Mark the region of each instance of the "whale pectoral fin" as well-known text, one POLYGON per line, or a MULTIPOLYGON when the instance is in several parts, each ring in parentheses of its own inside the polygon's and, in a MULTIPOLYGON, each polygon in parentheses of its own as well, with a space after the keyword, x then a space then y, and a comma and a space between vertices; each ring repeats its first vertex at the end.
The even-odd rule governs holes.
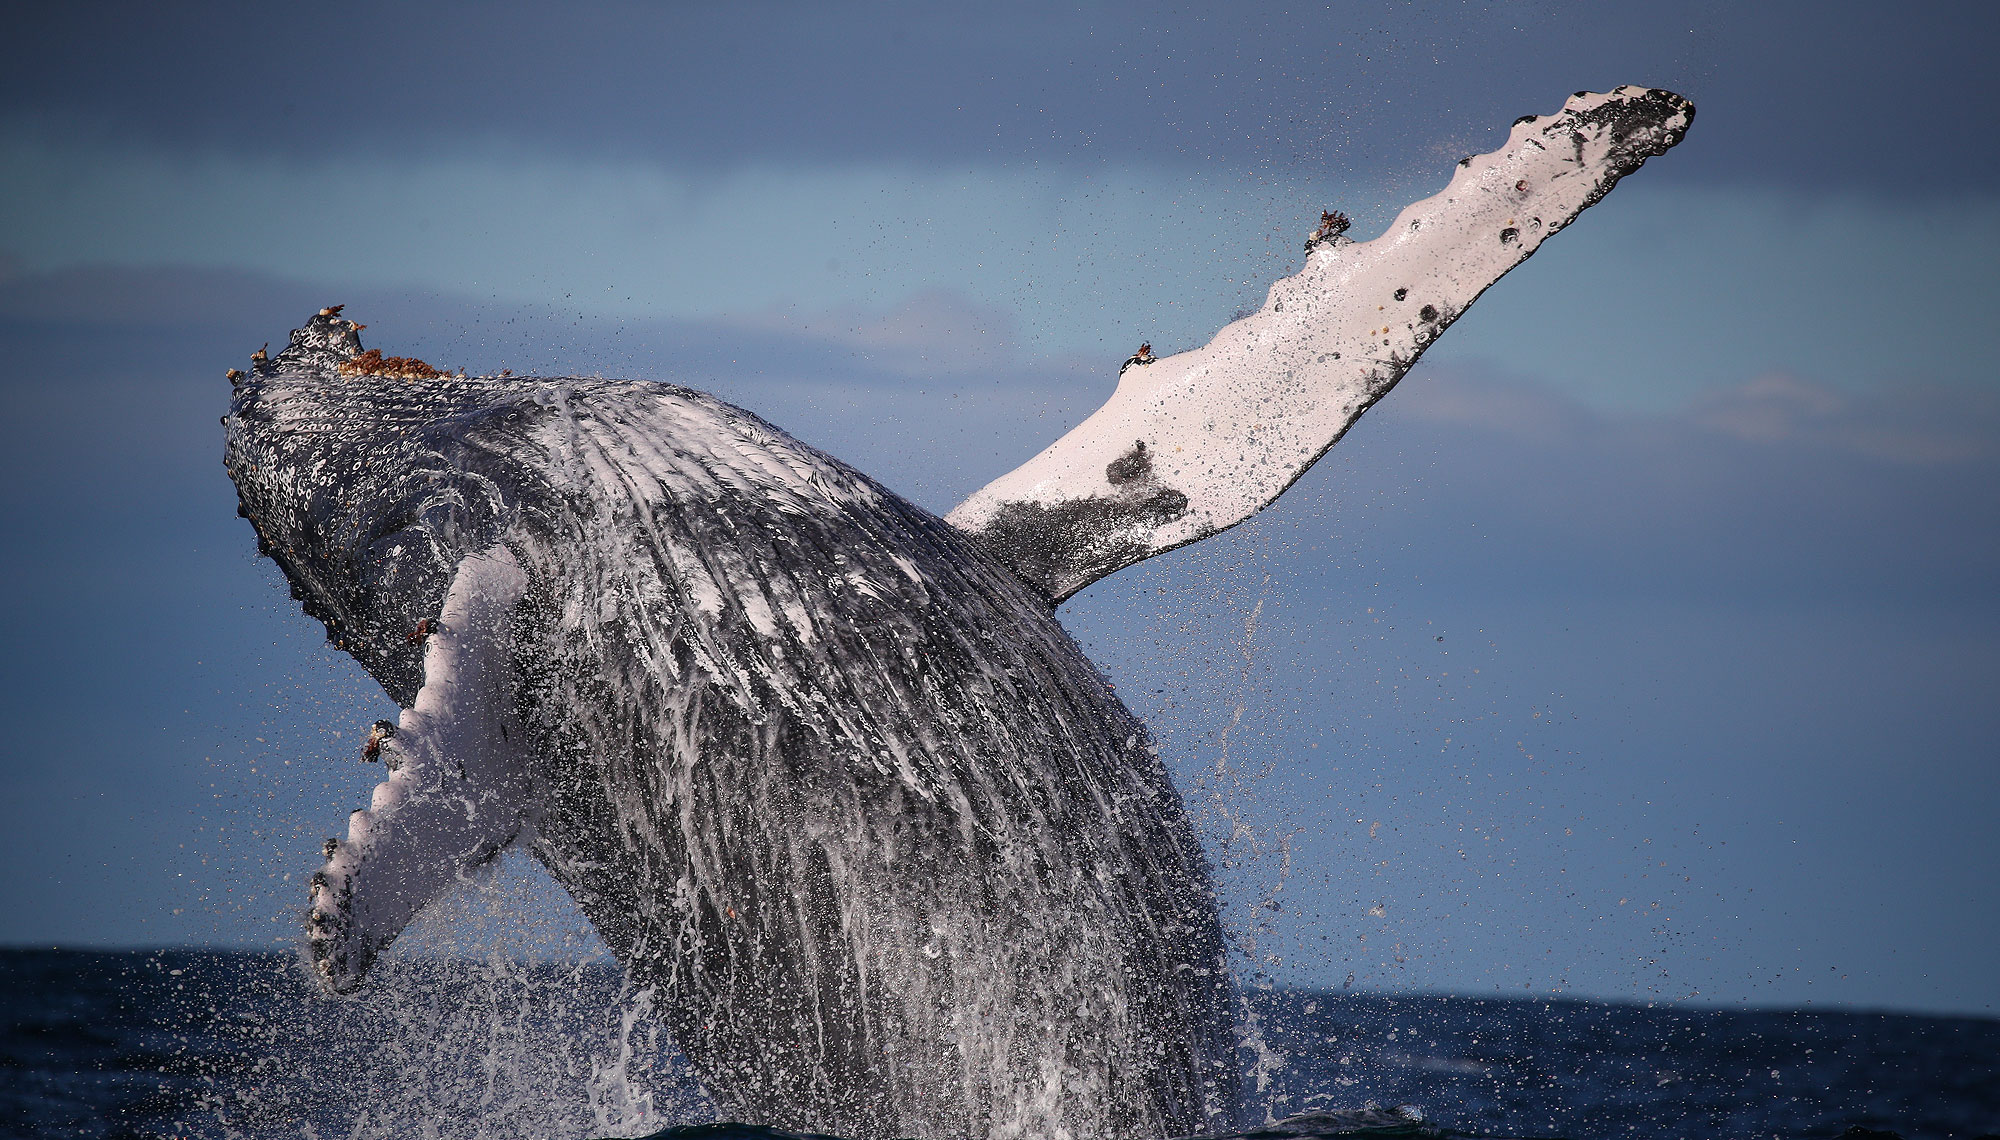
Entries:
POLYGON ((418 913, 464 874, 491 860, 531 822, 533 796, 522 727, 516 715, 510 648, 514 608, 525 592, 526 576, 504 545, 467 557, 458 568, 438 622, 427 628, 423 686, 393 733, 378 746, 392 774, 375 788, 370 808, 352 813, 345 841, 329 841, 327 864, 313 876, 306 933, 313 962, 326 988, 340 994, 358 988, 376 957, 418 913))
POLYGON ((1341 237, 1347 219, 1329 212, 1307 244, 1307 265, 1298 275, 1274 283, 1262 310, 1229 324, 1202 348, 1155 360, 1145 349, 1127 361, 1110 402, 1033 459, 972 495, 947 518, 1056 603, 1113 571, 1233 526, 1274 500, 1404 375, 1424 349, 1484 291, 1642 163, 1678 143, 1693 118, 1692 105, 1668 92, 1626 86, 1607 94, 1577 93, 1557 115, 1518 120, 1504 148, 1465 161, 1442 193, 1405 208, 1383 236, 1362 244, 1341 237))

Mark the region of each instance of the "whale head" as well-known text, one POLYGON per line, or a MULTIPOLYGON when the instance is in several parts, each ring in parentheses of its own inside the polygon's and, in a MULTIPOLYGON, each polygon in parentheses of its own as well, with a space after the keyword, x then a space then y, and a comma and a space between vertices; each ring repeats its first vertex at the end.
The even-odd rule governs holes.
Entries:
POLYGON ((325 624, 329 641, 355 657, 400 705, 409 706, 422 682, 421 628, 436 618, 456 567, 466 554, 493 544, 504 524, 503 497, 475 475, 479 465, 460 462, 477 445, 450 430, 451 416, 490 406, 520 385, 507 379, 451 377, 414 361, 383 360, 362 350, 358 324, 342 317, 338 306, 322 310, 294 333, 287 350, 235 378, 225 444, 225 467, 238 489, 240 513, 256 530, 259 551, 277 562, 307 613, 325 624))

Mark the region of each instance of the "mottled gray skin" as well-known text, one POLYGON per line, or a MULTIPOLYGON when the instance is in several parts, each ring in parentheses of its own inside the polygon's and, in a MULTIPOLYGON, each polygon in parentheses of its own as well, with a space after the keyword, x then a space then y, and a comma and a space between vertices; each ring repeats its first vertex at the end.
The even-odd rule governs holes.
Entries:
POLYGON ((235 388, 225 454, 246 515, 308 612, 406 708, 423 682, 423 652, 408 631, 437 612, 461 558, 500 543, 531 579, 511 647, 539 800, 529 843, 641 985, 729 1118, 849 1136, 1166 1136, 1226 1124, 1235 1097, 1230 988, 1212 889, 1199 845, 1146 733, 1055 620, 1048 598, 948 524, 749 414, 687 389, 621 380, 343 377, 336 368, 361 350, 352 325, 323 313, 235 388))

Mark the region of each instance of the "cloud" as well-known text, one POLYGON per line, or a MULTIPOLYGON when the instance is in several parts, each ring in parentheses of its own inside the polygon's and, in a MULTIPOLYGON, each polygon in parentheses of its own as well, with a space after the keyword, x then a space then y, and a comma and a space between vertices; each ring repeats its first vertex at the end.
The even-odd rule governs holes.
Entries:
POLYGON ((46 272, 22 272, 14 260, 0 257, 0 319, 35 323, 151 328, 236 322, 269 314, 292 320, 330 301, 322 299, 327 289, 235 269, 170 265, 159 266, 83 265, 46 272))
POLYGON ((1422 423, 1484 433, 1494 433, 1527 442, 1548 444, 1575 439, 1591 428, 1598 418, 1577 401, 1547 387, 1520 382, 1492 382, 1490 369, 1443 366, 1419 366, 1389 398, 1400 415, 1422 423))
MULTIPOLYGON (((886 308, 851 305, 813 311, 796 306, 705 319, 592 313, 546 305, 499 304, 460 294, 301 283, 246 270, 186 265, 84 265, 43 272, 20 272, 15 261, 0 255, 0 319, 26 323, 146 329, 295 322, 324 304, 352 304, 379 329, 372 337, 483 324, 566 323, 602 341, 614 335, 683 356, 683 363, 737 360, 745 371, 820 373, 830 381, 877 384, 883 379, 942 377, 1018 365, 1012 314, 977 304, 959 291, 939 288, 920 289, 886 308)), ((501 354, 492 366, 524 367, 520 353, 551 340, 546 326, 511 343, 488 339, 488 354, 501 354)), ((600 352, 586 364, 572 363, 570 369, 603 366, 600 352)))
POLYGON ((719 171, 627 159, 576 160, 516 148, 486 147, 401 159, 392 169, 322 156, 179 153, 156 146, 11 131, 0 124, 0 247, 27 273, 112 265, 227 269, 348 288, 434 290, 516 303, 553 301, 591 316, 705 318, 784 311, 879 310, 926 291, 958 292, 978 307, 1011 311, 1023 341, 1072 348, 1131 341, 1207 335, 1300 258, 1292 237, 1321 195, 1269 186, 1242 172, 1211 176, 1133 166, 1088 171, 1010 167, 771 163, 719 171))
POLYGON ((1017 349, 1013 315, 1007 311, 979 305, 955 289, 930 288, 914 293, 886 311, 870 311, 851 305, 808 313, 793 307, 718 320, 719 326, 759 335, 773 335, 820 343, 829 349, 861 355, 878 367, 909 377, 943 377, 1013 365, 1017 349))
POLYGON ((1424 366, 1371 413, 1329 457, 1339 475, 1317 478, 1306 490, 1331 501, 1293 506, 1368 527, 1374 549, 1405 543, 1431 551, 1429 578, 1474 594, 1504 592, 1583 597, 1620 593, 1787 604, 1804 598, 1843 598, 1869 605, 1991 600, 2000 583, 2000 393, 1970 385, 1921 384, 1857 394, 1788 374, 1768 374, 1670 412, 1610 414, 1589 407, 1544 382, 1474 366, 1424 366), (1470 547, 1451 536, 1479 536, 1470 547))
POLYGON ((1850 451, 1869 458, 1916 465, 1956 465, 1994 458, 2000 451, 2000 392, 1982 387, 1911 383, 1858 396, 1782 373, 1771 373, 1703 398, 1688 415, 1693 422, 1747 443, 1790 443, 1850 451))
MULTIPOLYGON (((771 164, 718 171, 629 159, 561 160, 551 153, 491 148, 409 156, 392 170, 320 156, 201 154, 11 132, 0 122, 0 247, 22 275, 117 265, 230 270, 359 293, 436 291, 517 306, 550 305, 596 319, 734 320, 750 331, 846 322, 849 345, 905 372, 948 370, 990 357, 1000 339, 1031 355, 1121 358, 1142 340, 1168 351, 1205 342, 1236 310, 1261 304, 1270 282, 1299 269, 1298 231, 1329 201, 1349 209, 1364 233, 1409 198, 1437 189, 1449 164, 1406 186, 1385 174, 1366 186, 1340 188, 1247 170, 1216 176, 1133 164, 1089 170, 1055 167, 771 164), (916 347, 942 321, 951 324, 958 346, 916 347), (936 312, 885 315, 923 295, 936 312), (963 305, 988 316, 946 315, 940 304, 963 305)), ((1988 192, 1898 208, 1859 196, 1811 198, 1671 184, 1648 169, 1579 220, 1465 314, 1429 356, 1439 363, 1482 359, 1546 378, 1600 409, 1668 411, 1767 374, 1786 372, 1850 393, 1922 379, 1949 384, 1992 383, 1992 369, 1966 315, 2000 308, 2000 287, 1986 252, 2000 246, 2000 197, 1988 192)))
POLYGON ((1978 385, 1907 382, 1857 392, 1784 372, 1765 373, 1744 382, 1703 392, 1685 407, 1664 412, 1617 415, 1596 410, 1554 386, 1476 364, 1459 363, 1419 368, 1391 399, 1399 416, 1437 427, 1481 432, 1547 448, 1574 448, 1589 440, 1630 439, 1637 436, 1673 437, 1682 449, 1733 442, 1745 453, 1837 454, 1910 466, 1968 465, 2000 457, 2000 390, 1978 385))
POLYGON ((1809 423, 1815 426, 1841 412, 1852 402, 1840 393, 1822 385, 1813 384, 1784 373, 1769 373, 1733 389, 1709 394, 1699 401, 1693 416, 1695 421, 1744 441, 1763 442, 1794 438, 1809 423))
POLYGON ((117 136, 186 151, 400 162, 474 138, 570 157, 720 165, 772 163, 1094 163, 1406 171, 1437 136, 1484 150, 1517 114, 1548 111, 1573 87, 1645 82, 1684 90, 1704 108, 1692 155, 1668 177, 1921 195, 1986 187, 1996 180, 1994 104, 1979 81, 1997 18, 1977 5, 1931 10, 1852 4, 1568 6, 1558 18, 1525 19, 1501 6, 1420 5, 1378 0, 1307 14, 1275 5, 1019 4, 1002 9, 874 3, 833 6, 609 4, 559 10, 512 1, 478 6, 349 3, 334 22, 315 7, 221 4, 151 8, 85 3, 38 6, 0 46, 0 113, 64 132, 117 136))

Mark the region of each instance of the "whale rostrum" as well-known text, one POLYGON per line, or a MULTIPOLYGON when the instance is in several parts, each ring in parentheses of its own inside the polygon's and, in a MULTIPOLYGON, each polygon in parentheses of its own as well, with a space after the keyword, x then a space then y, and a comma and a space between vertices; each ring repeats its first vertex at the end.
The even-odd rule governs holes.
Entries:
POLYGON ((326 988, 348 993, 416 913, 512 843, 524 844, 569 892, 655 1007, 721 1110, 738 1121, 853 1137, 1148 1137, 1227 1126, 1237 1101, 1232 989, 1209 869, 1149 735, 1056 620, 1055 605, 1105 574, 1232 526, 1275 499, 1389 389, 1480 293, 1644 161, 1679 142, 1694 110, 1672 93, 1627 87, 1518 122, 1502 150, 1465 161, 1442 193, 1408 207, 1381 238, 1356 244, 1330 211, 1307 242, 1306 267, 1200 349, 1154 358, 1149 345, 1125 362, 1110 402, 1046 450, 940 519, 750 413, 693 390, 657 382, 452 374, 361 346, 358 325, 329 307, 233 381, 225 460, 262 551, 280 565, 304 605, 404 710, 367 737, 388 775, 310 880, 306 946, 326 988))

